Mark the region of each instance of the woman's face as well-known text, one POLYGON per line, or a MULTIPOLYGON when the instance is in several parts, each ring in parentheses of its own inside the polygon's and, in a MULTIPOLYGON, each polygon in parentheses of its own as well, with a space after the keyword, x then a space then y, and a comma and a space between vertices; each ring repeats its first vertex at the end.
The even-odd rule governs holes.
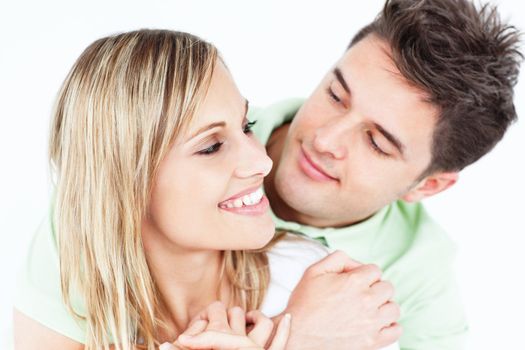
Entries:
POLYGON ((148 217, 143 221, 143 235, 149 235, 166 244, 177 246, 186 250, 228 250, 255 249, 264 246, 274 235, 274 225, 268 212, 269 205, 266 197, 262 195, 263 178, 268 174, 272 166, 272 161, 266 154, 264 147, 257 141, 250 130, 251 124, 246 118, 247 102, 241 95, 224 65, 218 60, 206 98, 197 110, 192 123, 188 129, 179 136, 161 164, 156 176, 150 201, 148 217))

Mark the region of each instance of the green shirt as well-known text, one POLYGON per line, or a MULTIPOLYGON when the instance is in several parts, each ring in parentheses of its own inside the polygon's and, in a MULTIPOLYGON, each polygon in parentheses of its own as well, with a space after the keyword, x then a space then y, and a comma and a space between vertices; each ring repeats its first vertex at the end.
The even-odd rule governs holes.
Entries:
MULTIPOLYGON (((395 301, 401 306, 401 316, 400 323, 403 327, 403 334, 400 340, 400 349, 435 350, 463 349, 467 326, 455 279, 453 264, 456 248, 446 234, 431 218, 420 203, 410 204, 398 200, 384 208, 368 219, 357 224, 341 228, 319 228, 282 220, 273 214, 277 228, 284 230, 303 234, 320 241, 331 248, 344 251, 352 258, 361 262, 377 264, 383 271, 383 278, 390 281, 395 287, 395 301)), ((249 119, 258 121, 252 130, 262 143, 266 144, 273 130, 287 122, 291 121, 304 100, 294 99, 281 102, 264 109, 250 109, 249 119)))
MULTIPOLYGON (((18 276, 17 287, 17 293, 14 306, 19 311, 56 332, 64 335, 80 343, 86 343, 86 321, 74 318, 68 311, 62 297, 60 277, 60 268, 57 241, 50 213, 41 224, 32 239, 24 265, 18 276)), ((85 305, 74 293, 71 300, 72 306, 79 315, 86 315, 85 305)))
MULTIPOLYGON (((454 246, 443 232, 428 216, 421 205, 409 205, 398 201, 385 208, 366 221, 346 228, 327 228, 321 229, 281 220, 274 216, 278 228, 301 233, 325 242, 330 247, 343 250, 356 260, 375 263, 383 269, 385 279, 389 280, 396 286, 396 301, 401 305, 404 333, 400 343, 402 349, 432 350, 460 349, 467 328, 453 278, 452 262, 454 254, 454 246)), ((85 322, 74 319, 64 305, 60 288, 59 261, 55 232, 49 214, 33 238, 24 267, 19 276, 15 308, 49 328, 81 343, 85 343, 85 322)), ((291 119, 301 104, 301 99, 277 104, 267 109, 250 111, 250 119, 259 119, 253 131, 265 143, 274 128, 291 119)), ((81 300, 73 295, 72 306, 81 315, 87 314, 81 300)))

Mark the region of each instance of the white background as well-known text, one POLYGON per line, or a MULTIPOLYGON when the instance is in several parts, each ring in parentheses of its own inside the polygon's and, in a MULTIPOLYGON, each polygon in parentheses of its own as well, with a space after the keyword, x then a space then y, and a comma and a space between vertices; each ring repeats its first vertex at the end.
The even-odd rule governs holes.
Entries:
MULTIPOLYGON (((183 30, 196 34, 214 43, 221 51, 241 90, 253 105, 264 105, 287 97, 307 96, 325 73, 343 52, 352 35, 375 16, 382 6, 382 0, 365 1, 178 1, 111 1, 93 0, 84 2, 66 1, 19 1, 0 4, 0 274, 0 327, 2 333, 10 319, 16 273, 31 235, 47 211, 50 190, 47 160, 47 142, 51 108, 60 85, 70 67, 85 47, 97 38, 113 33, 146 27, 183 30)), ((430 211, 449 232, 460 248, 457 262, 458 276, 471 327, 469 349, 524 349, 525 285, 523 281, 525 262, 525 226, 522 221, 525 214, 525 120, 512 126, 504 140, 488 156, 464 171, 457 186, 427 201, 430 211)), ((525 26, 525 10, 520 0, 499 0, 501 14, 523 30, 525 26)), ((525 119, 525 73, 516 91, 517 114, 525 119)))

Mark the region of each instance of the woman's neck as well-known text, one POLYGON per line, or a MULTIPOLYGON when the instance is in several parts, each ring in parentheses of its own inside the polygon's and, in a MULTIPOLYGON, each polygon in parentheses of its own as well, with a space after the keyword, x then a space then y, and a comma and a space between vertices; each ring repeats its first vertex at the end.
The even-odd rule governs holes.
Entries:
POLYGON ((202 250, 192 250, 184 249, 165 240, 163 236, 148 231, 147 225, 143 225, 143 242, 150 272, 160 295, 162 318, 169 328, 168 334, 162 334, 169 341, 185 330, 192 318, 214 301, 220 300, 228 304, 230 297, 229 284, 226 277, 222 278, 223 256, 222 251, 202 250))
POLYGON ((193 256, 179 257, 175 259, 163 259, 156 262, 151 262, 152 274, 161 297, 162 305, 165 321, 172 329, 174 334, 169 335, 177 335, 184 331, 193 317, 214 301, 219 300, 228 303, 229 296, 228 285, 225 278, 221 278, 222 255, 218 254, 202 253, 194 253, 193 256))

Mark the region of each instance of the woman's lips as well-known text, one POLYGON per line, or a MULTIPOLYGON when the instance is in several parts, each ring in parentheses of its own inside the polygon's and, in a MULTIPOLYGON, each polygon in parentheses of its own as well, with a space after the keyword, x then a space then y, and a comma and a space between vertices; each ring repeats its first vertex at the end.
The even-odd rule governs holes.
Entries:
POLYGON ((321 182, 334 181, 338 181, 337 179, 332 177, 324 172, 322 168, 321 168, 313 162, 302 148, 301 148, 299 153, 299 157, 298 162, 301 169, 308 177, 316 181, 321 182))

